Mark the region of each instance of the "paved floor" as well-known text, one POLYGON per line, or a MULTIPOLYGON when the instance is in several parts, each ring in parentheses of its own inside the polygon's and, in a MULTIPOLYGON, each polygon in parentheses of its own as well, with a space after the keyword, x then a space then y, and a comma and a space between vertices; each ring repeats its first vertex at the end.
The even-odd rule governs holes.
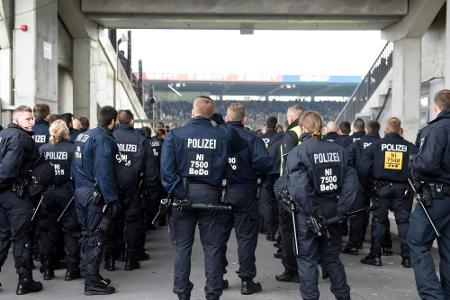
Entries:
MULTIPOLYGON (((113 285, 118 289, 118 293, 107 297, 109 299, 152 299, 163 300, 178 299, 172 292, 172 251, 168 242, 168 236, 166 227, 151 232, 148 238, 147 248, 152 253, 152 259, 142 263, 142 268, 138 270, 129 272, 123 271, 123 263, 118 263, 118 271, 112 272, 102 271, 104 276, 112 279, 113 285)), ((416 294, 412 269, 403 269, 400 264, 401 259, 398 255, 384 258, 384 266, 380 268, 362 265, 359 261, 362 256, 354 256, 342 255, 343 261, 346 268, 348 281, 352 288, 352 299, 384 299, 388 300, 405 299, 419 299, 416 294)), ((298 284, 281 283, 274 280, 274 276, 282 270, 280 261, 273 258, 274 247, 260 235, 257 253, 258 280, 262 283, 263 289, 262 293, 250 296, 244 296, 240 294, 240 282, 235 272, 238 268, 236 253, 236 244, 234 238, 230 239, 228 254, 230 265, 226 276, 229 280, 231 287, 225 291, 221 299, 226 300, 266 300, 299 299, 298 284)), ((64 270, 57 270, 55 279, 44 282, 44 291, 36 294, 30 294, 22 297, 33 299, 86 299, 82 294, 83 285, 81 280, 67 282, 63 280, 64 270)), ((202 251, 197 237, 193 257, 191 280, 195 286, 193 291, 192 300, 199 300, 204 299, 203 292, 204 276, 202 251)), ((12 252, 0 274, 0 278, 3 288, 0 292, 0 299, 11 299, 16 298, 15 291, 17 277, 13 269, 12 252)), ((320 280, 321 299, 335 299, 329 291, 329 282, 320 280)), ((41 274, 35 269, 34 274, 35 279, 42 280, 41 274)), ((365 245, 364 254, 368 253, 368 245, 365 245)))

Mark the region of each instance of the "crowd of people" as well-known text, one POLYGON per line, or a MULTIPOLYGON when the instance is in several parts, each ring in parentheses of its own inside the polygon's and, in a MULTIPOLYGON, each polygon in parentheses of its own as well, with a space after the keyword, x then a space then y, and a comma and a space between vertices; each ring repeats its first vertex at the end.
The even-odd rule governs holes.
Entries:
MULTIPOLYGON (((248 123, 255 127, 257 127, 264 124, 266 117, 272 115, 285 114, 287 108, 293 105, 298 104, 308 110, 314 111, 318 111, 326 121, 334 120, 345 105, 345 102, 329 101, 325 101, 317 102, 313 101, 309 102, 297 100, 291 101, 248 101, 242 102, 246 108, 246 116, 248 123)), ((161 101, 161 119, 180 125, 184 124, 191 118, 192 102, 186 101, 161 101)), ((232 101, 222 100, 224 101, 216 100, 216 110, 218 113, 225 114, 228 106, 232 101)))
POLYGON ((174 274, 173 291, 180 300, 190 300, 193 287, 190 277, 192 249, 197 225, 205 259, 205 299, 218 300, 230 285, 227 279, 227 244, 233 228, 237 239, 241 295, 261 293, 263 287, 257 280, 256 248, 259 232, 277 248, 274 258, 280 258, 283 270, 274 280, 299 284, 302 299, 319 299, 319 264, 323 279, 330 279, 330 289, 337 299, 350 299, 350 289, 340 255, 360 255, 371 214, 372 218, 370 254, 361 259, 361 263, 379 267, 383 265, 383 256, 393 255, 390 237, 388 211, 393 210, 398 230, 403 268, 414 268, 418 293, 422 299, 448 299, 450 295, 449 255, 450 197, 450 168, 446 160, 450 151, 450 90, 443 90, 436 94, 433 108, 436 118, 420 132, 414 144, 404 140, 400 118, 390 117, 384 125, 384 137, 379 136, 382 125, 375 120, 334 123, 330 120, 324 127, 323 116, 296 103, 286 107, 287 125, 279 124, 276 116, 268 116, 259 131, 253 131, 246 127, 250 103, 214 101, 207 96, 198 96, 190 106, 190 120, 183 126, 172 128, 159 121, 155 128, 134 128, 134 115, 128 110, 117 110, 109 105, 99 108, 96 128, 89 129, 88 118, 74 118, 72 114, 52 115, 47 104, 37 104, 33 109, 19 105, 12 114, 12 122, 0 134, 0 266, 4 264, 10 245, 14 243, 13 257, 19 278, 16 293, 20 295, 42 290, 43 284, 33 279, 33 256, 40 261, 40 270, 45 281, 54 278, 54 270, 64 263, 67 281, 83 278, 85 295, 105 295, 117 292, 109 280, 100 274, 102 260, 104 269, 114 272, 116 261, 124 261, 126 272, 140 268, 140 261, 150 259, 145 247, 145 236, 155 220, 159 226, 165 226, 168 212, 170 242, 174 250, 174 274), (440 276, 438 280, 430 249, 437 238, 440 257, 440 276), (412 213, 413 197, 420 203, 412 213), (219 113, 223 103, 227 104, 224 114, 219 113), (342 249, 342 239, 347 235, 347 242, 342 249))

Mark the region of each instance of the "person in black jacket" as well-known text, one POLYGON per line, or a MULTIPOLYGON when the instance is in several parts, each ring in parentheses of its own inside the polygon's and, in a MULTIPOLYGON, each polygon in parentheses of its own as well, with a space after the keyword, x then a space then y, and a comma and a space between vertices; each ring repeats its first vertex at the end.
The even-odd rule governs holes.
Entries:
POLYGON ((35 123, 33 127, 33 134, 32 136, 38 148, 43 145, 49 142, 49 125, 48 118, 50 114, 50 109, 48 105, 43 103, 41 104, 36 104, 33 109, 33 114, 35 119, 35 123))
POLYGON ((323 141, 321 137, 322 121, 321 116, 315 112, 306 112, 301 119, 302 132, 301 139, 302 143, 289 153, 286 164, 289 196, 291 196, 297 208, 296 217, 299 254, 297 261, 299 267, 300 283, 300 291, 303 299, 319 299, 318 280, 318 261, 329 274, 331 285, 330 289, 337 299, 350 299, 350 288, 347 283, 345 269, 339 258, 342 241, 339 223, 345 218, 345 214, 350 210, 357 193, 358 179, 355 170, 350 164, 348 153, 345 149, 334 143, 323 141), (319 228, 320 233, 314 230, 311 221, 313 217, 320 224, 327 226, 319 228))
POLYGON ((412 202, 407 200, 404 196, 407 189, 407 181, 409 174, 409 167, 411 155, 417 152, 417 148, 411 143, 405 140, 400 136, 401 124, 400 118, 392 117, 388 119, 385 131, 385 137, 379 141, 375 141, 367 150, 367 161, 366 165, 373 179, 374 185, 374 197, 373 201, 374 209, 372 221, 372 245, 370 254, 361 260, 362 263, 377 266, 381 266, 382 242, 386 235, 386 220, 388 217, 388 210, 392 208, 396 220, 401 247, 402 265, 406 268, 410 268, 411 264, 408 246, 406 240, 410 215, 412 206, 412 202))
POLYGON ((27 191, 30 170, 34 162, 39 156, 37 148, 31 136, 33 127, 33 117, 31 108, 23 105, 15 109, 12 116, 13 122, 8 125, 8 127, 0 132, 0 252, 0 267, 4 265, 12 240, 14 244, 14 249, 13 253, 16 271, 19 276, 19 282, 17 287, 16 294, 20 295, 42 290, 42 284, 33 280, 32 275, 32 257, 30 235, 32 229, 30 220, 32 213, 32 204, 27 191))

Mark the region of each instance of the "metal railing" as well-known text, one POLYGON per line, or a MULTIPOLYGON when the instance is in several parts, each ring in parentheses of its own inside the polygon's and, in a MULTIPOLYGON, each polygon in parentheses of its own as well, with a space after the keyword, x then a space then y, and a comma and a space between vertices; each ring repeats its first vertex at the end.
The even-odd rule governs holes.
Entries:
POLYGON ((392 67, 393 59, 393 43, 388 42, 384 47, 372 66, 364 78, 355 90, 338 116, 336 122, 346 121, 350 122, 354 120, 356 115, 360 112, 383 80, 392 67))

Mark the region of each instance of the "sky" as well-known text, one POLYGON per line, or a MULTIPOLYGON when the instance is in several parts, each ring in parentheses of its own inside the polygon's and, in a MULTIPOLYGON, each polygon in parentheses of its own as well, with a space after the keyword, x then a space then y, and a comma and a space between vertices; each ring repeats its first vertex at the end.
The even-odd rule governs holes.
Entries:
MULTIPOLYGON (((239 31, 173 30, 132 30, 132 47, 133 71, 138 71, 138 59, 143 59, 143 72, 152 73, 254 74, 293 75, 346 75, 361 76, 365 75, 387 41, 380 39, 380 31, 255 31, 253 35, 241 35, 239 31)), ((126 51, 126 44, 122 43, 119 48, 126 51)), ((118 37, 120 37, 126 30, 118 30, 118 37)))

